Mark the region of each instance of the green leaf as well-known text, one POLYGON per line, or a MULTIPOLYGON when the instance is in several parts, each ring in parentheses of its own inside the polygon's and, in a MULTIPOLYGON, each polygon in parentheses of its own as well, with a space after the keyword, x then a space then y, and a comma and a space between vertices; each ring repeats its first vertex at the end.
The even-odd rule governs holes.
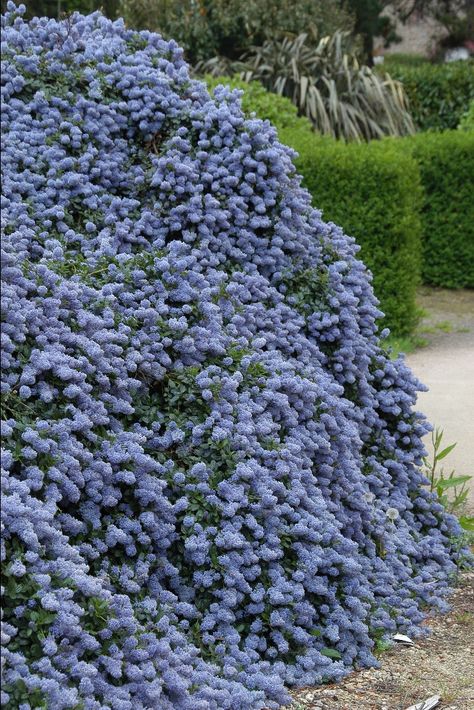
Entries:
POLYGON ((470 532, 474 532, 474 517, 472 516, 461 516, 459 519, 460 526, 465 530, 470 532))
POLYGON ((437 482, 437 488, 442 491, 446 489, 455 487, 463 484, 471 480, 472 476, 466 475, 468 476, 463 476, 453 477, 446 479, 441 478, 437 482))
POLYGON ((467 499, 469 492, 469 491, 466 487, 460 494, 455 497, 454 501, 452 501, 451 505, 451 509, 459 508, 460 506, 464 505, 467 499))
POLYGON ((342 657, 340 653, 337 650, 324 647, 320 652, 321 654, 330 658, 337 659, 341 659, 342 657))
POLYGON ((443 459, 454 449, 457 444, 455 443, 450 445, 444 449, 439 453, 436 454, 436 460, 439 461, 443 459))

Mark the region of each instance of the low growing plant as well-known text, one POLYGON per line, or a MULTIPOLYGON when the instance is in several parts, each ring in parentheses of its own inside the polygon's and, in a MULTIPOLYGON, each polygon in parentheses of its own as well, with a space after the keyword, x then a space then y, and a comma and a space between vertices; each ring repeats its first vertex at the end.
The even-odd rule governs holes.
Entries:
POLYGON ((445 459, 458 444, 454 443, 443 448, 443 429, 437 428, 433 430, 431 439, 433 448, 433 453, 431 459, 425 456, 424 461, 425 472, 428 478, 431 492, 436 492, 441 503, 448 512, 457 515, 461 526, 464 530, 470 532, 474 531, 474 518, 464 514, 469 493, 469 483, 474 476, 468 475, 457 475, 453 469, 448 475, 443 468, 438 464, 445 459))

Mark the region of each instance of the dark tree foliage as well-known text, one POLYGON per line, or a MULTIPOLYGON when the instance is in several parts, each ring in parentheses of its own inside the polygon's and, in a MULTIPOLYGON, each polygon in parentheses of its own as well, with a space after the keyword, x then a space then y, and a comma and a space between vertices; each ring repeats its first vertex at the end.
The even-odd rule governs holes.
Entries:
POLYGON ((128 26, 138 29, 148 29, 159 32, 166 38, 173 38, 183 46, 188 61, 192 64, 217 55, 236 60, 252 46, 261 46, 269 38, 288 36, 294 37, 304 31, 319 37, 332 33, 338 29, 353 31, 354 23, 353 14, 344 2, 329 0, 257 0, 192 0, 120 0, 119 9, 128 26))
POLYGON ((391 43, 400 39, 395 32, 395 27, 393 21, 387 16, 382 14, 389 4, 388 0, 343 0, 343 2, 354 15, 355 19, 354 32, 361 36, 362 40, 364 59, 370 67, 373 63, 374 37, 383 37, 387 46, 391 43))

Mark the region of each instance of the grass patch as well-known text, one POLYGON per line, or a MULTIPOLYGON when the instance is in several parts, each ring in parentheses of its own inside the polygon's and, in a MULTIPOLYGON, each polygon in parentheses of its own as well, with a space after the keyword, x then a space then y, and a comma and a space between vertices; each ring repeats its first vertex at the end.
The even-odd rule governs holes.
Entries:
POLYGON ((446 320, 445 321, 441 321, 432 325, 423 327, 420 332, 424 334, 435 334, 438 332, 451 333, 454 329, 453 325, 450 321, 446 320))
POLYGON ((385 342, 385 347, 391 351, 390 354, 391 359, 396 359, 401 352, 406 355, 411 353, 420 348, 427 347, 428 341, 420 336, 421 335, 413 334, 415 335, 403 337, 389 336, 385 342))

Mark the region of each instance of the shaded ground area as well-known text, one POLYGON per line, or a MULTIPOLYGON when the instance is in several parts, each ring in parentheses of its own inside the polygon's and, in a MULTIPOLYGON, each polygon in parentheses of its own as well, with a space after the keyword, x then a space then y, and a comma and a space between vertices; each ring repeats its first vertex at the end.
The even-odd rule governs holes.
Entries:
MULTIPOLYGON (((407 362, 421 381, 429 387, 429 391, 420 393, 418 406, 428 417, 432 424, 444 430, 443 442, 445 446, 456 441, 457 445, 444 463, 448 473, 453 469, 460 475, 474 475, 474 290, 423 289, 419 292, 419 305, 426 312, 419 327, 419 335, 426 340, 426 345, 407 356, 407 362)), ((474 509, 474 477, 471 482, 470 509, 474 509)), ((426 441, 427 448, 431 451, 430 442, 426 441)))
POLYGON ((306 689, 301 689, 292 693, 294 700, 288 710, 403 710, 434 695, 442 696, 436 710, 474 710, 474 572, 462 574, 451 599, 452 609, 449 614, 430 617, 425 623, 433 630, 428 638, 415 641, 414 647, 395 646, 381 655, 381 668, 354 672, 341 683, 306 689))

